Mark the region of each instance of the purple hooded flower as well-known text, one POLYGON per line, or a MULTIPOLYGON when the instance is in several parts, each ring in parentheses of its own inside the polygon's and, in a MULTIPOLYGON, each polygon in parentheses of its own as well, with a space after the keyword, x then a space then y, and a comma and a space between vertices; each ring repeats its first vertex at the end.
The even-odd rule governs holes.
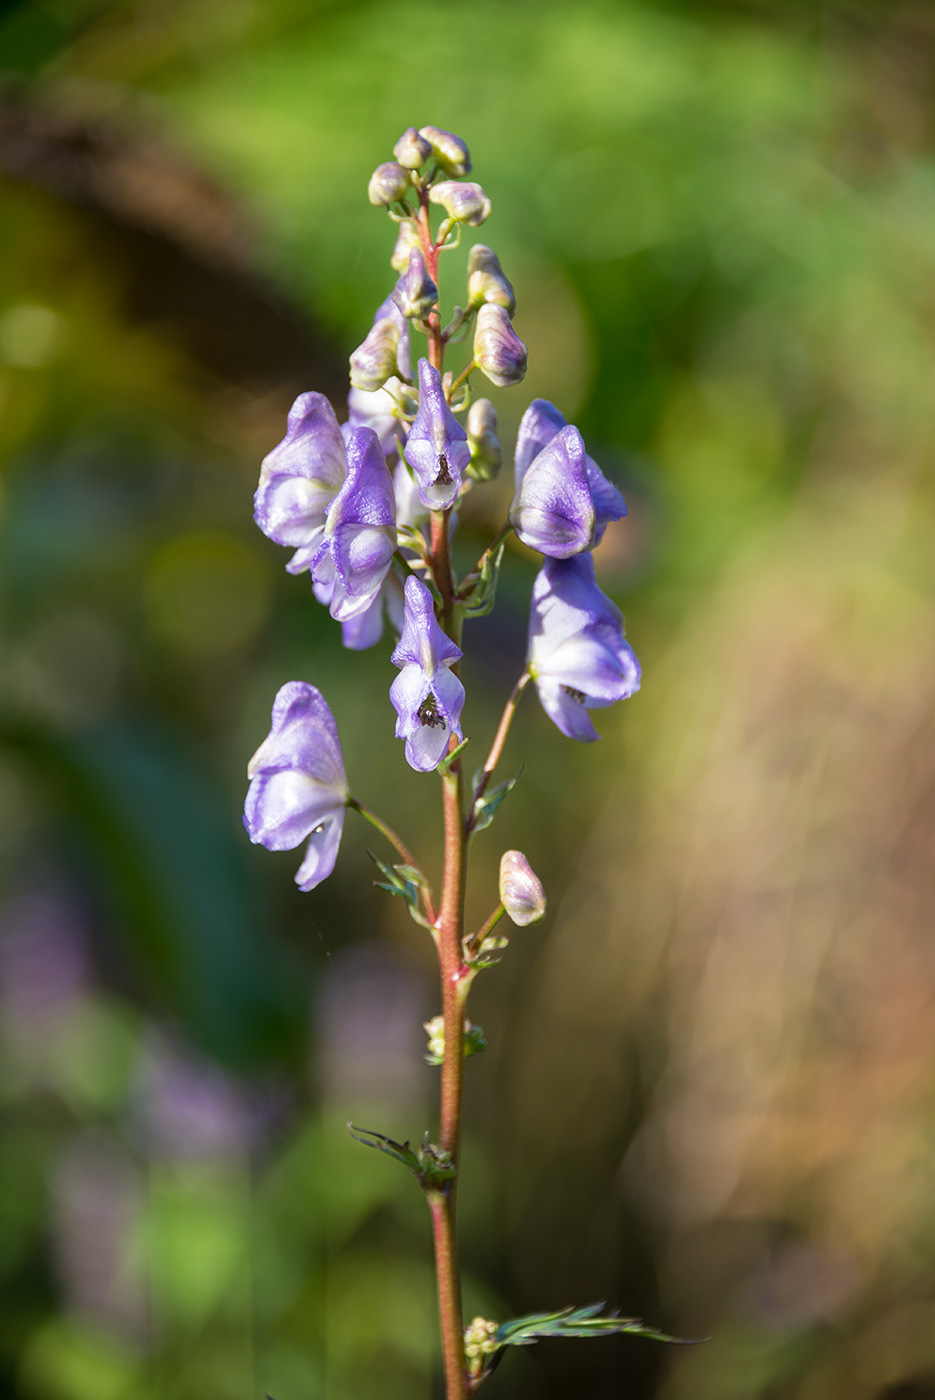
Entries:
MULTIPOLYGON (((563 415, 549 401, 537 399, 532 402, 524 415, 518 432, 515 456, 515 475, 517 496, 513 503, 514 509, 520 497, 526 474, 544 451, 568 425, 563 415)), ((608 523, 626 516, 626 505, 620 492, 608 481, 595 461, 585 454, 585 468, 595 515, 594 544, 598 544, 604 535, 608 523)), ((534 547, 555 557, 565 557, 535 544, 534 547)))
POLYGON ((640 686, 640 666, 623 635, 623 615, 595 584, 593 556, 586 554, 563 560, 546 558, 533 587, 529 636, 528 669, 537 686, 541 704, 556 726, 569 737, 591 743, 599 737, 586 710, 605 707, 633 694, 640 686))
POLYGON ((454 503, 461 486, 462 475, 470 460, 470 450, 465 429, 457 422, 446 400, 439 371, 423 358, 418 363, 419 385, 419 410, 410 430, 403 452, 406 460, 413 469, 419 484, 421 500, 429 508, 435 510, 445 509, 454 503))
POLYGON ((307 392, 297 398, 288 415, 286 436, 263 460, 255 502, 255 521, 264 534, 275 542, 297 550, 286 568, 293 573, 300 573, 309 568, 322 538, 327 512, 344 481, 346 472, 344 442, 333 409, 321 393, 307 392))
POLYGON ((377 436, 369 427, 359 427, 350 434, 346 449, 347 476, 329 511, 321 543, 312 562, 312 575, 316 593, 321 601, 328 600, 332 617, 343 623, 363 613, 373 604, 387 575, 396 546, 395 507, 393 485, 377 436))
POLYGON ((244 824, 251 841, 272 850, 290 850, 309 837, 305 858, 295 878, 303 892, 314 888, 332 873, 340 844, 348 795, 342 752, 333 715, 320 692, 308 683, 294 681, 282 686, 274 701, 270 733, 254 754, 247 769, 250 782, 244 809, 244 824))
POLYGON ((509 513, 509 519, 519 538, 530 547, 553 558, 563 559, 589 549, 594 542, 595 510, 587 470, 584 444, 577 429, 569 425, 556 432, 548 444, 534 458, 525 473, 516 472, 517 489, 509 513))
POLYGON ((436 768, 447 749, 450 734, 462 739, 460 717, 464 699, 464 687, 450 668, 462 657, 462 651, 444 633, 436 620, 432 597, 426 585, 411 574, 405 583, 405 610, 402 634, 390 660, 401 672, 390 687, 390 697, 398 715, 395 734, 406 741, 405 752, 407 761, 416 771, 427 772, 436 768))

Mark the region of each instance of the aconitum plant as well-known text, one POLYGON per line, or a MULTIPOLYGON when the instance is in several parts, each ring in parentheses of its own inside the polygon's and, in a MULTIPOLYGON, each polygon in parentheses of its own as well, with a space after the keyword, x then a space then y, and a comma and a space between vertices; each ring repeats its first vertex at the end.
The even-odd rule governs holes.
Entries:
POLYGON ((443 875, 437 895, 417 858, 388 824, 350 793, 335 719, 322 693, 306 680, 283 684, 273 703, 271 729, 251 760, 244 821, 251 840, 276 851, 305 846, 296 881, 303 891, 313 891, 334 869, 348 808, 370 821, 395 852, 391 862, 378 861, 383 889, 404 899, 411 915, 435 942, 440 977, 441 1013, 426 1024, 429 1063, 440 1065, 440 1123, 416 1148, 369 1130, 351 1129, 359 1140, 400 1160, 419 1180, 431 1214, 447 1400, 463 1400, 476 1392, 509 1348, 549 1336, 589 1336, 628 1331, 661 1338, 660 1333, 595 1305, 554 1310, 503 1322, 476 1317, 465 1329, 461 1310, 455 1206, 460 1167, 464 1061, 486 1042, 465 1016, 469 993, 478 974, 496 964, 508 940, 494 929, 504 915, 519 927, 542 920, 547 909, 544 889, 523 852, 507 850, 500 861, 499 902, 477 931, 463 926, 468 858, 473 837, 490 825, 513 782, 491 784, 522 694, 532 680, 545 712, 565 736, 586 743, 598 738, 590 713, 628 697, 640 687, 640 668, 624 635, 622 614, 597 586, 592 553, 610 523, 626 515, 624 499, 590 456, 580 433, 552 403, 535 399, 522 418, 514 454, 515 491, 506 521, 466 576, 455 576, 450 545, 458 501, 497 475, 502 459, 494 405, 473 393, 478 374, 499 387, 518 385, 526 374, 527 350, 514 329, 515 296, 493 249, 478 242, 470 250, 466 295, 445 324, 439 297, 440 256, 488 219, 492 206, 482 187, 470 180, 471 159, 462 139, 434 126, 406 130, 368 184, 370 203, 385 209, 398 231, 391 262, 399 277, 350 360, 350 390, 345 424, 321 393, 303 393, 289 412, 286 435, 264 460, 255 501, 255 521, 270 539, 294 551, 286 569, 309 576, 315 597, 341 626, 343 645, 356 650, 380 644, 388 621, 397 638, 389 658, 397 671, 386 695, 373 694, 374 730, 392 720, 411 768, 440 778, 444 836, 443 875), (527 650, 487 756, 470 781, 464 775, 466 692, 459 675, 465 623, 492 610, 506 539, 510 531, 544 558, 532 586, 527 650), (472 347, 457 371, 445 362, 466 343, 472 347))

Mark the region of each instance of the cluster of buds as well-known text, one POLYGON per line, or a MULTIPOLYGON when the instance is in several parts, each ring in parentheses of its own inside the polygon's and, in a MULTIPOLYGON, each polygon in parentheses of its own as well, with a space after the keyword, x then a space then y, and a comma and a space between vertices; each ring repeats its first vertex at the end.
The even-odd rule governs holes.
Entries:
POLYGON ((480 1376, 489 1358, 499 1350, 502 1344, 497 1338, 500 1324, 477 1315, 464 1330, 464 1350, 469 1372, 473 1376, 480 1376))

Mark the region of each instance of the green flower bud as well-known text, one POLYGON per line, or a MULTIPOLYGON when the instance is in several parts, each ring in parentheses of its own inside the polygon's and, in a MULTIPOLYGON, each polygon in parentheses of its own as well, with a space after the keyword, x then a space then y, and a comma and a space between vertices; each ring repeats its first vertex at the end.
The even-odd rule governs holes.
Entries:
POLYGON ((400 165, 411 170, 417 169, 424 165, 432 153, 432 145, 430 141, 413 127, 409 126, 393 147, 393 154, 400 165))
MULTIPOLYGON (((426 1060, 428 1064, 439 1065, 443 1062, 445 1045, 444 1028, 444 1016, 438 1015, 423 1024, 428 1037, 426 1060)), ((464 1058, 470 1057, 486 1048, 487 1042, 482 1029, 466 1019, 464 1023, 464 1058)))
POLYGON ((481 398, 472 403, 467 415, 466 428, 471 457, 467 470, 468 475, 478 481, 489 481, 498 474, 502 464, 502 452, 498 436, 498 422, 495 408, 489 400, 481 398))
POLYGON ((540 921, 546 914, 546 898, 542 884, 531 868, 525 856, 520 851, 512 850, 504 853, 501 858, 499 887, 500 899, 508 916, 517 926, 525 926, 540 921))
POLYGON ((372 392, 382 387, 389 378, 397 373, 397 356, 400 333, 397 321, 388 317, 377 320, 365 340, 350 356, 350 382, 352 387, 372 392))
POLYGON ((496 304, 484 303, 478 311, 474 340, 474 357, 476 366, 499 388, 519 383, 525 376, 528 351, 513 329, 509 316, 504 308, 496 304))
POLYGON ((405 198, 410 186, 410 173, 396 162, 386 162, 377 167, 368 183, 368 198, 374 206, 388 206, 405 198))
POLYGON ((464 1330, 464 1353, 471 1375, 476 1376, 480 1374, 484 1365, 484 1357, 491 1355, 501 1348, 497 1340, 499 1325, 493 1321, 477 1315, 464 1330))
POLYGON ((414 249, 421 249, 421 240, 417 224, 414 220, 405 219, 400 224, 396 243, 390 261, 393 268, 399 273, 405 272, 408 268, 410 252, 414 249))
POLYGON ((485 303, 497 304, 503 307, 511 318, 515 311, 515 298, 512 285, 504 275, 496 254, 487 245, 477 244, 471 248, 468 267, 468 307, 473 310, 485 303))
POLYGON ((423 126, 418 133, 431 144, 432 151, 441 168, 448 174, 454 176, 463 176, 470 172, 472 168, 469 151, 465 143, 454 134, 433 126, 423 126))
POLYGON ((443 206, 451 219, 457 222, 462 222, 475 227, 483 223, 491 213, 491 203, 480 185, 468 182, 452 181, 442 181, 430 189, 429 197, 432 202, 443 206))

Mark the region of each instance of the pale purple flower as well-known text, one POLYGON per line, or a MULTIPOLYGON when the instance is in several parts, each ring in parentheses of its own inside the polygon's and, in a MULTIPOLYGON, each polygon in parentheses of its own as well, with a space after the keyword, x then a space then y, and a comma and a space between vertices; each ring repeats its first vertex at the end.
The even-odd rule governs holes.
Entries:
POLYGON ((263 460, 255 502, 255 520, 261 530, 274 542, 294 548, 296 552, 286 567, 291 573, 300 573, 309 568, 321 541, 328 509, 341 488, 346 472, 344 441, 333 410, 327 399, 319 392, 307 392, 297 398, 288 415, 286 436, 263 460))
MULTIPOLYGON (((539 455, 567 425, 567 421, 558 409, 548 401, 536 398, 530 405, 522 419, 517 437, 515 457, 515 473, 517 494, 530 467, 539 455)), ((622 518, 627 512, 625 502, 620 492, 607 479, 596 462, 586 454, 585 464, 595 515, 594 544, 598 544, 604 535, 608 523, 622 518)))
POLYGON ((569 425, 556 432, 549 443, 535 457, 522 476, 517 468, 517 490, 510 508, 509 519, 519 538, 530 547, 553 558, 563 559, 589 549, 594 542, 595 511, 587 470, 584 444, 577 429, 569 425))
POLYGON ((418 363, 419 387, 419 407, 403 450, 404 457, 413 469, 418 480, 422 502, 432 510, 446 509, 455 501, 462 483, 462 475, 470 460, 470 450, 465 429, 456 420, 446 400, 439 371, 423 358, 418 363))
POLYGON ((353 429, 348 440, 346 453, 347 473, 345 480, 328 513, 322 540, 312 563, 312 575, 318 597, 323 601, 327 597, 332 617, 343 623, 366 611, 373 603, 387 575, 396 546, 395 506, 392 480, 376 434, 369 427, 353 429))
POLYGON ((587 710, 606 707, 635 693, 640 687, 640 666, 623 635, 623 619, 619 610, 600 590, 595 581, 593 555, 585 554, 566 559, 546 559, 533 587, 529 632, 528 671, 535 681, 543 708, 560 730, 569 737, 590 743, 599 738, 587 710))
POLYGON ((397 712, 396 737, 404 739, 406 759, 416 771, 429 772, 437 766, 447 749, 450 735, 462 738, 460 719, 465 689, 450 667, 461 659, 462 651, 444 633, 436 620, 432 597, 426 585, 412 574, 405 583, 405 612, 402 634, 390 660, 400 669, 400 674, 391 685, 390 698, 397 712))
POLYGON ((370 606, 364 611, 342 623, 342 643, 345 648, 356 650, 368 649, 380 641, 384 630, 384 616, 388 617, 393 628, 399 633, 403 624, 403 592, 402 583, 396 572, 391 570, 388 574, 370 606))
POLYGON ((308 683, 292 681, 281 687, 274 701, 270 733, 253 756, 248 767, 249 785, 243 821, 251 841, 272 850, 291 850, 309 837, 305 858, 295 878, 303 892, 313 889, 333 872, 341 837, 348 793, 342 753, 334 717, 320 692, 308 683))

